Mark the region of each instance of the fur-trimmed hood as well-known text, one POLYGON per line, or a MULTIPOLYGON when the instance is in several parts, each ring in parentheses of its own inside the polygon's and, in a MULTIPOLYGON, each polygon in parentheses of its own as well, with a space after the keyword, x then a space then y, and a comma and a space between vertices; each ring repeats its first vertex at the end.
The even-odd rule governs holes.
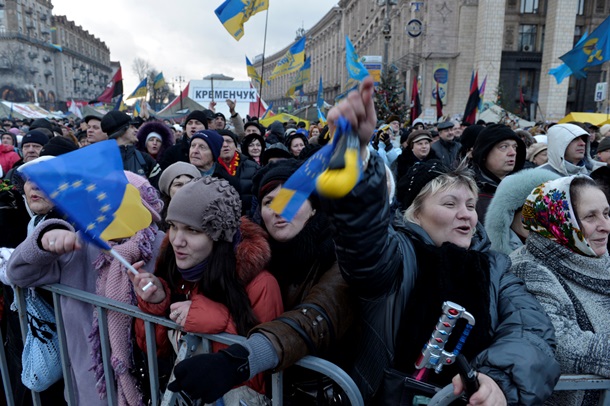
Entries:
POLYGON ((167 125, 160 121, 149 121, 142 125, 138 131, 137 134, 138 141, 136 147, 139 151, 147 152, 146 147, 146 138, 151 132, 155 132, 162 137, 162 144, 157 156, 158 159, 163 156, 164 151, 174 145, 174 135, 167 125))
POLYGON ((534 167, 533 169, 525 169, 504 178, 497 188, 495 194, 488 207, 485 219, 485 229, 490 240, 492 249, 509 255, 515 248, 511 244, 511 226, 515 212, 522 207, 526 199, 534 188, 547 181, 559 178, 559 175, 551 171, 534 167))

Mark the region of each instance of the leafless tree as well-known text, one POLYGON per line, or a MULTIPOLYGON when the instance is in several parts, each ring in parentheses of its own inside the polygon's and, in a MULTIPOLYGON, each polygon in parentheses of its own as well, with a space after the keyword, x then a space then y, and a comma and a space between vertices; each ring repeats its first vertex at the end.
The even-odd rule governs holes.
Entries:
POLYGON ((133 62, 132 64, 132 68, 133 72, 137 75, 139 80, 141 81, 146 77, 148 76, 151 69, 152 68, 149 61, 139 57, 136 57, 133 62))

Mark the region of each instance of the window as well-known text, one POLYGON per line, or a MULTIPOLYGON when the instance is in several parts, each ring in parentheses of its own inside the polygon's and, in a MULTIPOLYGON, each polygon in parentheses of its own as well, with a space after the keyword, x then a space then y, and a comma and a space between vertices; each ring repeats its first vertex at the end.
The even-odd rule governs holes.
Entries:
POLYGON ((577 15, 584 15, 584 6, 585 0, 578 0, 577 9, 577 15))
POLYGON ((519 50, 525 52, 531 52, 535 51, 536 47, 536 41, 537 25, 520 25, 519 30, 519 50))
POLYGON ((521 0, 520 14, 521 13, 537 13, 538 11, 538 0, 521 0))
POLYGON ((523 93, 524 98, 526 94, 529 97, 534 88, 535 74, 535 70, 525 69, 519 70, 519 87, 523 93))

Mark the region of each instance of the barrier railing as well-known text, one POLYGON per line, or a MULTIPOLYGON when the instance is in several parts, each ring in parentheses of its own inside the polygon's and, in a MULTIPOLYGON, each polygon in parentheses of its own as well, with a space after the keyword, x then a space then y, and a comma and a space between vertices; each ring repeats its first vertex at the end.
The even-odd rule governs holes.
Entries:
MULTIPOLYGON (((160 398, 158 368, 156 355, 155 324, 178 330, 179 326, 169 319, 144 313, 136 307, 63 285, 55 284, 39 287, 52 292, 59 339, 63 373, 64 377, 70 377, 70 368, 61 308, 60 296, 65 296, 89 303, 97 309, 100 328, 101 347, 106 383, 108 405, 117 405, 117 396, 114 383, 114 375, 110 362, 110 351, 107 324, 107 314, 109 310, 120 312, 144 320, 146 334, 148 374, 151 388, 150 398, 153 405, 173 405, 171 392, 167 391, 162 399, 160 398)), ((363 399, 355 383, 342 369, 327 361, 316 357, 307 356, 296 363, 300 366, 318 372, 327 376, 343 389, 352 406, 364 406, 363 399)), ((556 391, 579 390, 603 390, 598 406, 610 406, 610 380, 593 375, 570 375, 562 375, 555 389, 556 391)), ((224 333, 211 335, 187 333, 184 337, 187 347, 194 348, 199 340, 204 340, 203 348, 211 348, 209 340, 231 345, 243 341, 244 337, 224 333)), ((15 404, 11 386, 4 346, 0 345, 0 371, 7 405, 11 406, 15 404)), ((283 372, 273 373, 271 380, 272 405, 279 406, 283 404, 283 372)), ((27 328, 27 317, 23 290, 18 288, 15 293, 18 304, 21 330, 24 341, 27 328)), ((71 379, 64 379, 69 405, 77 405, 71 379)), ((32 392, 32 399, 35 406, 41 405, 40 397, 37 392, 32 392)), ((5 341, 0 330, 0 343, 5 341)), ((440 406, 449 403, 433 403, 440 406)), ((10 306, 9 302, 4 306, 10 306)))
MULTIPOLYGON (((77 289, 59 284, 53 284, 39 287, 52 292, 58 333, 64 381, 66 387, 67 401, 69 405, 77 405, 72 379, 68 379, 71 375, 60 298, 65 296, 91 304, 97 311, 98 315, 102 357, 106 384, 108 405, 118 404, 114 380, 114 375, 110 360, 111 355, 107 323, 107 314, 109 310, 126 314, 144 320, 146 337, 148 373, 150 381, 150 398, 153 405, 161 404, 155 336, 155 323, 178 331, 181 327, 169 319, 144 313, 135 306, 129 305, 77 289)), ((364 406, 363 398, 353 380, 339 367, 325 360, 316 357, 306 356, 295 364, 326 375, 340 386, 353 406, 364 406)), ((193 345, 194 340, 205 340, 204 348, 210 348, 209 341, 231 344, 243 341, 244 337, 227 334, 194 334, 188 333, 184 338, 188 345, 193 345)), ((14 402, 4 347, 0 344, 0 371, 6 396, 7 405, 12 406, 14 402)), ((272 375, 271 396, 273 406, 280 406, 283 402, 283 373, 279 372, 272 375)), ((18 303, 20 323, 24 342, 27 329, 27 317, 23 290, 18 288, 15 293, 18 303)), ((32 391, 32 399, 35 406, 41 405, 39 393, 32 391)), ((171 391, 164 396, 164 405, 171 405, 171 391)), ((17 380, 21 377, 11 377, 17 380)))

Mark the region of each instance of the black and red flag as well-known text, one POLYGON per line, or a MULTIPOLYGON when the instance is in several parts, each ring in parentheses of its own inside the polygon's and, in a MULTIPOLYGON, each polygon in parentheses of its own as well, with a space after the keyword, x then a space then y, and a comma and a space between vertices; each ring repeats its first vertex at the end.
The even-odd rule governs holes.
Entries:
POLYGON ((523 116, 526 106, 524 98, 524 93, 523 95, 522 87, 519 88, 520 97, 519 97, 520 115, 523 116))
POLYGON ((416 118, 420 116, 422 112, 422 109, 419 95, 417 78, 415 75, 413 82, 412 90, 411 94, 410 115, 410 123, 412 124, 416 118))
POLYGON ((107 84, 106 88, 102 94, 95 99, 89 102, 89 104, 92 104, 101 102, 106 103, 111 103, 113 97, 119 96, 123 94, 123 87, 121 66, 119 68, 113 77, 111 81, 107 84))
POLYGON ((442 100, 439 90, 439 85, 437 81, 436 84, 436 112, 437 120, 441 118, 443 116, 442 107, 443 107, 442 100))
POLYGON ((476 72, 473 77, 471 81, 470 94, 466 106, 462 120, 462 125, 466 124, 471 125, 476 122, 476 116, 479 103, 480 97, 478 86, 478 72, 476 72))

